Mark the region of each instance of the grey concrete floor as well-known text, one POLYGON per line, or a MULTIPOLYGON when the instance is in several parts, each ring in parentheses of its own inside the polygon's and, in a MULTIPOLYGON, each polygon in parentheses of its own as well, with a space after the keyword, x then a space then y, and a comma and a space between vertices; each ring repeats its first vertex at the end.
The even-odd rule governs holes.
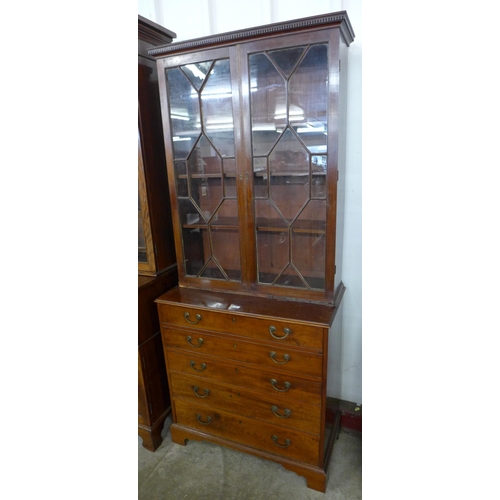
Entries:
POLYGON ((341 431, 338 439, 335 443, 329 467, 326 493, 321 493, 307 488, 305 479, 275 463, 206 442, 189 441, 185 447, 172 443, 169 431, 171 420, 170 416, 166 421, 162 434, 164 440, 159 448, 153 453, 145 450, 139 437, 138 466, 138 496, 139 500, 293 500, 356 500, 362 498, 361 473, 362 440, 359 435, 341 431))

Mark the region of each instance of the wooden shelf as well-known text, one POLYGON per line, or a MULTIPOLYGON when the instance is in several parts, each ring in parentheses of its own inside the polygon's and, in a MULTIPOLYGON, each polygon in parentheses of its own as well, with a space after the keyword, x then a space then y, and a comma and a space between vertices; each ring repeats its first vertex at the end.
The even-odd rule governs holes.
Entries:
MULTIPOLYGON (((178 175, 178 179, 186 179, 189 177, 193 179, 214 179, 220 178, 222 177, 222 173, 195 173, 193 174, 180 174, 178 175)), ((228 178, 235 178, 237 173, 233 172, 227 172, 229 173, 224 173, 224 176, 228 178)))
MULTIPOLYGON (((291 227, 293 233, 306 234, 326 234, 326 221, 311 221, 301 220, 291 227)), ((280 226, 276 223, 273 224, 273 219, 257 219, 256 224, 258 232, 287 232, 289 228, 288 226, 280 226)), ((283 221, 279 220, 282 224, 283 221)))
MULTIPOLYGON (((221 173, 195 173, 193 174, 179 174, 177 179, 188 179, 189 176, 192 179, 215 179, 223 177, 221 173)), ((272 177, 308 177, 310 172, 297 171, 276 171, 271 174, 272 177)), ((268 175, 267 171, 259 171, 254 173, 254 177, 267 177, 268 175)), ((236 178, 236 172, 228 172, 224 173, 224 177, 229 178, 236 178)), ((313 171, 312 174, 314 176, 326 176, 326 171, 313 171)))
POLYGON ((182 225, 183 229, 208 229, 208 224, 211 229, 224 230, 239 230, 238 218, 234 217, 219 217, 217 220, 213 221, 209 224, 202 219, 200 215, 200 219, 195 222, 191 224, 186 223, 182 225))

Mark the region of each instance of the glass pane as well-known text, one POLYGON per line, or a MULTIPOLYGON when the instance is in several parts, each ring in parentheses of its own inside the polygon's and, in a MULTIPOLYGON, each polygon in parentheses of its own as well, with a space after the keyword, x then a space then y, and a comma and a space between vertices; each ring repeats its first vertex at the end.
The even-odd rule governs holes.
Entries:
POLYGON ((277 277, 289 265, 289 237, 288 224, 281 216, 269 200, 261 200, 255 199, 255 211, 257 235, 257 247, 259 283, 273 283, 277 277))
POLYGON ((206 219, 210 218, 213 213, 221 202, 223 198, 222 171, 222 161, 213 147, 206 137, 202 136, 188 159, 189 182, 190 188, 190 196, 192 200, 206 219))
POLYGON ((231 80, 229 60, 218 60, 215 63, 209 75, 206 83, 201 93, 204 127, 205 134, 207 135, 222 157, 229 156, 234 156, 234 139, 233 120, 231 80))
POLYGON ((312 153, 325 153, 327 149, 326 135, 327 131, 328 85, 328 62, 327 45, 312 45, 305 56, 291 75, 289 83, 290 123, 292 125, 292 112, 300 113, 304 120, 297 120, 293 125, 302 140, 312 153))
POLYGON ((325 285, 326 247, 326 204, 327 190, 326 181, 327 159, 328 75, 327 44, 318 44, 307 47, 297 47, 250 55, 250 70, 253 154, 253 193, 257 231, 257 257, 259 282, 305 289, 323 290, 325 285))
POLYGON ((208 232, 205 228, 199 227, 192 227, 184 226, 182 232, 184 256, 184 263, 186 275, 197 277, 205 264, 205 249, 208 239, 208 232))
POLYGON ((269 157, 270 163, 270 197, 284 216, 290 221, 294 219, 309 199, 309 156, 307 152, 297 139, 291 130, 287 129, 269 157))
POLYGON ((292 226, 292 262, 297 270, 303 277, 311 288, 320 289, 324 289, 324 284, 326 256, 325 252, 326 246, 326 215, 327 211, 326 200, 311 200, 299 216, 292 226))
POLYGON ((274 51, 268 52, 271 57, 285 74, 288 77, 304 51, 304 47, 296 47, 294 48, 282 49, 274 51))
POLYGON ((264 53, 249 55, 251 98, 251 116, 253 151, 253 155, 267 155, 277 140, 286 123, 286 82, 264 53))
POLYGON ((212 64, 212 62, 210 61, 198 63, 189 64, 182 67, 183 71, 195 88, 199 91, 205 79, 212 64))
POLYGON ((237 204, 237 200, 233 199, 225 199, 213 215, 210 221, 211 225, 223 226, 227 228, 238 229, 239 225, 237 214, 238 207, 237 204))
POLYGON ((211 233, 213 249, 213 254, 214 258, 218 263, 228 278, 232 280, 241 280, 240 257, 239 252, 235 250, 239 248, 239 233, 238 228, 228 228, 218 225, 218 223, 221 219, 219 217, 219 221, 214 222, 211 226, 211 233))
POLYGON ((288 231, 277 232, 265 231, 257 231, 258 258, 258 279, 260 283, 265 283, 272 284, 276 279, 284 270, 288 264, 289 258, 289 238, 288 231))
POLYGON ((316 199, 321 198, 326 198, 326 180, 327 160, 327 156, 324 155, 320 156, 313 156, 311 161, 312 165, 311 193, 311 197, 316 199))
POLYGON ((170 120, 172 128, 172 139, 175 159, 182 159, 187 157, 200 133, 200 104, 198 101, 198 94, 185 75, 179 68, 167 69, 167 81, 168 93, 170 104, 170 120))
POLYGON ((200 275, 201 276, 206 278, 217 279, 226 279, 226 277, 223 273, 220 268, 217 264, 215 260, 211 258, 207 264, 207 265, 200 275))
POLYGON ((138 261, 143 263, 147 263, 145 236, 143 218, 142 209, 141 211, 140 195, 138 201, 138 261))
POLYGON ((187 176, 186 161, 175 161, 174 165, 176 180, 176 188, 178 197, 189 197, 188 190, 188 183, 187 176))
POLYGON ((226 198, 237 198, 236 181, 236 163, 235 159, 231 158, 223 158, 224 183, 224 193, 226 198))
POLYGON ((288 286, 298 288, 307 288, 306 284, 293 267, 294 266, 289 266, 281 275, 276 282, 277 285, 284 286, 288 286))
POLYGON ((265 198, 269 197, 268 184, 267 157, 263 158, 253 158, 254 186, 254 198, 265 198))

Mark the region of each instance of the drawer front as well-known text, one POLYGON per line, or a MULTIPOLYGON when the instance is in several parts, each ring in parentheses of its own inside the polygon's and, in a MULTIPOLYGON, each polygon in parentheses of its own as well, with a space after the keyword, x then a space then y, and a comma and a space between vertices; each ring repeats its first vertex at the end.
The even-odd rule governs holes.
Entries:
MULTIPOLYGON (((160 304, 159 313, 161 321, 165 326, 172 325, 190 328, 196 325, 197 329, 235 334, 241 336, 283 345, 288 345, 307 348, 322 351, 324 331, 322 327, 277 320, 273 318, 257 318, 229 312, 217 311, 206 309, 160 304)), ((290 307, 294 307, 293 302, 290 307)))
POLYGON ((196 353, 189 353, 173 350, 166 348, 170 381, 175 376, 174 372, 181 373, 219 382, 228 383, 232 385, 258 391, 264 394, 282 401, 285 405, 288 400, 308 402, 313 405, 321 405, 322 386, 321 382, 313 381, 271 370, 267 371, 249 367, 196 353))
POLYGON ((306 432, 319 436, 321 431, 320 406, 316 406, 291 400, 284 402, 271 394, 267 396, 238 387, 217 384, 213 381, 201 378, 187 376, 179 373, 171 372, 171 386, 173 393, 173 397, 185 399, 195 405, 199 403, 210 405, 210 407, 220 409, 239 416, 266 421, 273 424, 306 432))
POLYGON ((237 416, 231 414, 199 403, 194 404, 177 399, 174 401, 176 418, 176 422, 209 434, 247 445, 259 450, 263 450, 277 455, 319 466, 320 437, 294 430, 237 416))
POLYGON ((256 365, 264 369, 273 369, 279 372, 290 372, 318 378, 322 378, 322 356, 316 353, 293 350, 288 346, 277 346, 254 343, 227 336, 210 334, 205 332, 162 327, 162 332, 164 345, 175 348, 187 350, 196 353, 201 353, 256 365))

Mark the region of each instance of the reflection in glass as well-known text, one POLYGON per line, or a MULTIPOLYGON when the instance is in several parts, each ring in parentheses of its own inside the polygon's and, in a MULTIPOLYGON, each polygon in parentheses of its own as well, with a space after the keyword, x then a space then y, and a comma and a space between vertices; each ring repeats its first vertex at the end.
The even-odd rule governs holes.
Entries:
POLYGON ((281 275, 276 281, 276 284, 282 286, 288 286, 296 288, 306 288, 307 286, 303 279, 293 266, 289 265, 287 269, 281 275))
POLYGON ((179 219, 182 229, 182 246, 186 276, 226 280, 241 280, 241 268, 239 248, 239 226, 237 216, 236 162, 235 157, 231 82, 229 59, 190 64, 167 70, 172 126, 173 130, 174 166, 179 219))
POLYGON ((192 95, 197 95, 195 89, 182 71, 178 68, 167 69, 166 72, 170 105, 170 113, 173 141, 174 159, 183 159, 187 157, 200 133, 200 110, 198 98, 193 99, 192 95))
POLYGON ((284 73, 288 77, 300 58, 304 51, 304 47, 293 47, 295 48, 282 49, 269 52, 269 56, 276 62, 278 66, 284 73))
POLYGON ((287 129, 269 157, 270 173, 270 197, 274 202, 281 212, 289 221, 293 220, 302 208, 309 198, 309 156, 307 152, 290 129, 287 129))
POLYGON ((175 161, 174 164, 176 183, 177 197, 189 197, 188 190, 188 186, 186 165, 186 161, 175 161))
POLYGON ((146 247, 145 238, 144 226, 142 210, 141 209, 140 196, 139 194, 138 205, 138 261, 143 263, 147 263, 146 247))
POLYGON ((199 91, 205 79, 212 64, 211 60, 205 62, 195 63, 186 65, 182 67, 183 72, 189 79, 195 88, 199 91))
POLYGON ((207 135, 219 152, 222 157, 230 156, 234 156, 234 140, 232 98, 231 80, 229 59, 216 61, 210 73, 206 83, 201 93, 203 114, 204 130, 207 135))
POLYGON ((311 165, 312 169, 311 186, 311 198, 318 199, 318 198, 322 199, 326 198, 326 182, 327 160, 327 155, 319 155, 317 156, 312 156, 311 165))
POLYGON ((324 289, 325 284, 324 282, 326 257, 325 253, 326 245, 326 215, 327 211, 326 200, 311 200, 299 216, 292 226, 292 261, 295 267, 304 278, 311 288, 324 289))
POLYGON ((269 196, 268 185, 267 157, 261 158, 258 157, 253 159, 254 185, 254 190, 253 194, 255 198, 266 198, 269 196))
POLYGON ((327 149, 327 121, 328 87, 328 68, 327 45, 312 45, 293 73, 289 82, 289 95, 290 109, 301 109, 304 119, 301 123, 294 124, 295 129, 303 141, 312 153, 325 153, 327 149))
POLYGON ((253 155, 267 155, 279 137, 277 130, 282 131, 286 120, 286 85, 283 78, 265 54, 261 53, 249 55, 251 95, 251 108, 253 155))
POLYGON ((253 194, 256 223, 258 279, 260 283, 306 289, 324 290, 325 284, 326 249, 326 177, 327 165, 328 65, 326 44, 318 44, 249 55, 251 94, 253 165, 253 194))

